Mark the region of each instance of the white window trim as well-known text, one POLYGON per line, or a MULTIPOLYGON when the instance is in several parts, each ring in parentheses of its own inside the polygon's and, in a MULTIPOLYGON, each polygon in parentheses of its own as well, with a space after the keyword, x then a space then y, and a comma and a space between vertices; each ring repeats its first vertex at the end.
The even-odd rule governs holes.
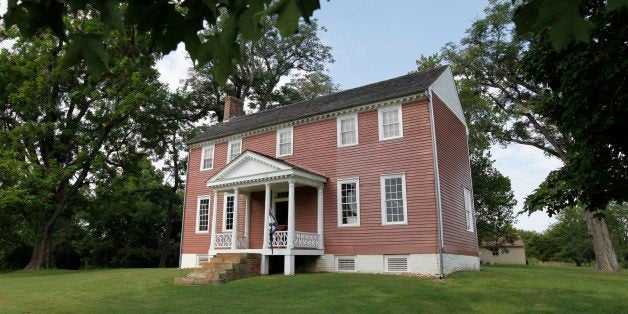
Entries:
POLYGON ((391 139, 402 138, 403 136, 403 119, 402 108, 401 104, 396 104, 394 105, 386 106, 378 108, 378 125, 379 137, 379 141, 389 140, 391 139), (398 110, 399 122, 399 136, 383 138, 383 124, 382 111, 387 111, 391 109, 396 109, 398 110))
POLYGON ((406 180, 405 173, 400 173, 384 174, 380 176, 380 193, 381 205, 382 225, 408 225, 408 216, 407 197, 406 180), (391 178, 396 178, 401 176, 402 180, 403 201, 404 211, 404 221, 394 222, 387 222, 386 202, 385 187, 385 180, 391 178))
POLYGON ((201 154, 200 171, 203 171, 212 170, 215 162, 215 157, 214 159, 215 153, 215 145, 207 145, 209 146, 205 146, 201 147, 201 154), (205 156, 206 158, 205 153, 206 149, 208 149, 211 148, 212 150, 212 157, 211 155, 212 163, 212 167, 208 168, 203 168, 204 164, 205 156))
POLYGON ((334 258, 334 267, 335 271, 340 272, 356 272, 357 270, 357 260, 355 255, 336 255, 334 258), (353 260, 354 268, 353 270, 340 270, 338 266, 338 261, 341 259, 351 259, 353 260))
POLYGON ((463 194, 464 210, 466 227, 467 231, 472 232, 474 232, 474 215, 475 217, 473 210, 473 200, 471 192, 471 190, 466 187, 463 187, 463 194), (466 214, 470 211, 470 215, 466 214), (468 196, 468 203, 467 200, 467 194, 468 196))
POLYGON ((277 129, 276 134, 276 156, 279 157, 289 156, 293 155, 294 151, 294 130, 292 126, 291 126, 283 128, 277 129), (290 153, 288 154, 280 154, 280 134, 285 131, 286 131, 289 130, 290 132, 290 142, 291 146, 290 153))
POLYGON ((197 196, 196 217, 196 223, 195 232, 198 234, 205 234, 209 233, 210 228, 211 206, 211 197, 208 195, 197 196), (201 231, 199 230, 200 210, 201 200, 205 200, 206 198, 208 201, 208 222, 207 227, 208 225, 208 230, 206 231, 201 231))
MULTIPOLYGON (((231 196, 233 196, 234 198, 234 206, 235 206, 235 194, 229 193, 225 193, 223 197, 223 206, 222 225, 222 231, 225 232, 229 232, 233 231, 233 229, 229 230, 230 229, 226 229, 227 209, 227 198, 231 196)), ((234 225, 233 227, 236 228, 238 227, 234 225)), ((234 209, 234 215, 235 213, 235 208, 234 209)))
MULTIPOLYGON (((239 139, 233 139, 229 140, 228 145, 227 158, 227 162, 228 164, 231 160, 232 162, 231 155, 231 150, 232 144, 237 143, 241 144, 240 145, 240 151, 238 155, 242 153, 242 138, 237 138, 239 139)), ((237 159, 237 156, 236 157, 237 159)))
POLYGON ((337 213, 338 217, 337 221, 338 223, 338 227, 360 227, 360 197, 359 178, 352 178, 348 179, 337 179, 337 213), (341 190, 341 183, 356 183, 356 190, 357 198, 356 196, 357 208, 357 223, 349 224, 342 224, 342 214, 341 197, 342 199, 341 190))
POLYGON ((354 114, 348 114, 342 115, 337 117, 337 147, 346 147, 355 146, 359 144, 359 128, 358 117, 357 113, 352 113, 354 114), (355 139, 356 139, 355 143, 347 144, 342 145, 341 134, 341 120, 345 119, 349 119, 347 118, 353 118, 355 121, 355 131, 356 135, 355 139))

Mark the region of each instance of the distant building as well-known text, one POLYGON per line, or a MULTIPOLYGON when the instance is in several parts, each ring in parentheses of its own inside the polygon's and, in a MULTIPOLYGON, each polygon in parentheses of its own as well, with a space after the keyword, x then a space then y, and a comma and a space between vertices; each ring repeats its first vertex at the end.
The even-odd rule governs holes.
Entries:
POLYGON ((508 243, 499 247, 487 246, 483 246, 480 250, 480 259, 482 263, 489 264, 516 264, 525 265, 526 263, 525 247, 523 240, 519 238, 512 244, 508 243), (507 249, 508 252, 504 252, 501 248, 507 249))

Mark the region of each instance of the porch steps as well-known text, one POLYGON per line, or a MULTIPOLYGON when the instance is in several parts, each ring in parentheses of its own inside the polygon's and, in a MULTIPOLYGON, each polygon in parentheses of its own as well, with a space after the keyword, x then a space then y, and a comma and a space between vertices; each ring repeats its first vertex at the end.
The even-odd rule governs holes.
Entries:
POLYGON ((175 278, 175 283, 185 285, 215 285, 238 279, 256 276, 260 275, 261 254, 243 253, 219 253, 206 262, 204 262, 201 267, 197 268, 191 273, 184 277, 175 278))

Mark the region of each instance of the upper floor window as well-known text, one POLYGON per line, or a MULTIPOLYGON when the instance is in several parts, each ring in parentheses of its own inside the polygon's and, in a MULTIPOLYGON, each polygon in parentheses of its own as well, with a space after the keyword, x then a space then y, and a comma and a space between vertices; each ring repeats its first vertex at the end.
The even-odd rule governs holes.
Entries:
POLYGON ((389 224, 407 224, 407 208, 406 191, 405 174, 393 174, 389 175, 381 175, 381 182, 382 222, 384 225, 389 224))
POLYGON ((468 231, 472 231, 474 230, 473 209, 472 202, 471 191, 465 187, 464 190, 464 200, 465 212, 467 229, 468 231))
POLYGON ((346 180, 339 180, 337 183, 338 207, 338 226, 359 226, 360 223, 359 218, 359 179, 348 179, 346 180))
POLYGON ((350 146, 358 144, 358 119, 357 114, 351 114, 349 115, 344 115, 337 118, 337 131, 338 147, 350 146))
POLYGON ((208 170, 213 168, 214 156, 214 147, 213 145, 211 146, 203 147, 202 150, 201 162, 201 166, 200 170, 208 170))
POLYGON ((288 128, 277 129, 277 143, 276 152, 277 156, 283 156, 292 155, 293 151, 293 127, 286 127, 288 128))
POLYGON ((234 202, 235 198, 234 195, 226 195, 224 201, 223 227, 223 231, 228 231, 233 230, 234 214, 234 202))
POLYGON ((383 140, 403 137, 402 110, 401 105, 395 105, 379 108, 378 113, 379 135, 379 140, 383 140))
POLYGON ((230 140, 228 144, 228 159, 227 163, 234 159, 241 153, 242 147, 242 139, 233 139, 235 140, 230 140))
POLYGON ((208 196, 199 196, 197 202, 197 213, 196 232, 208 232, 209 228, 209 219, 210 197, 208 196))

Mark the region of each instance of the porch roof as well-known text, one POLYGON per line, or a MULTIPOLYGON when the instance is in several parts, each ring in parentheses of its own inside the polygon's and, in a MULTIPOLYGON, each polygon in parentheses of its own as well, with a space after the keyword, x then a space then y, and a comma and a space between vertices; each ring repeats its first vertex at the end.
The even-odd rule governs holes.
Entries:
POLYGON ((261 153, 250 150, 246 150, 207 180, 207 186, 217 190, 222 190, 237 187, 242 187, 259 185, 269 183, 293 180, 302 184, 313 186, 320 186, 328 180, 325 176, 290 163, 261 153))

